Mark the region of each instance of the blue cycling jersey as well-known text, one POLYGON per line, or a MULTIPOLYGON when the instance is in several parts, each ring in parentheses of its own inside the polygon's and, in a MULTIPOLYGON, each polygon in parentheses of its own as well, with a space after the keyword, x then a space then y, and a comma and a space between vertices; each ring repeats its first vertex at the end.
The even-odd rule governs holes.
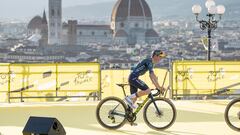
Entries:
POLYGON ((153 67, 154 65, 152 61, 152 58, 148 58, 144 59, 138 63, 136 67, 135 66, 132 72, 132 74, 134 74, 136 76, 140 76, 144 74, 148 71, 150 72, 148 73, 152 73, 153 71, 153 67))

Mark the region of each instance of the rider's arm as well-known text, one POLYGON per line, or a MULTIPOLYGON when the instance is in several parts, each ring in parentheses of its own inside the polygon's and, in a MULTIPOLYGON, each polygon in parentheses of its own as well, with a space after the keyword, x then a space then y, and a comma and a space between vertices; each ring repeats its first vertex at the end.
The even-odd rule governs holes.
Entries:
POLYGON ((151 72, 150 74, 150 78, 152 82, 155 86, 156 88, 161 90, 161 88, 158 82, 158 80, 155 74, 153 73, 155 72, 151 72))
POLYGON ((147 65, 149 72, 150 78, 152 82, 155 86, 157 89, 162 90, 164 91, 165 89, 161 87, 160 86, 158 82, 158 79, 153 70, 153 64, 151 63, 147 63, 147 65))
POLYGON ((149 75, 152 82, 155 86, 157 89, 161 89, 160 84, 159 86, 158 80, 155 74, 154 73, 153 68, 153 64, 150 62, 146 64, 148 68, 149 72, 149 75))

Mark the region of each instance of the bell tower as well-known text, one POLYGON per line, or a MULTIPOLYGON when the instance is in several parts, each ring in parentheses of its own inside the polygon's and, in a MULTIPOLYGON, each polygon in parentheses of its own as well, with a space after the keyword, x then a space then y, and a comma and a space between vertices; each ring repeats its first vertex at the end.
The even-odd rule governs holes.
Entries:
POLYGON ((49 26, 48 33, 48 44, 51 45, 61 45, 62 26, 62 0, 49 0, 49 19, 48 28, 49 26))

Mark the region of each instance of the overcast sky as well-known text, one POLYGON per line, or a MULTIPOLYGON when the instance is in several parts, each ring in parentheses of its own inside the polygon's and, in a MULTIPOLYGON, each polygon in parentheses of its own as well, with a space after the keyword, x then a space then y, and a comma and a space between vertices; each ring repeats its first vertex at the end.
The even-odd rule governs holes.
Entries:
MULTIPOLYGON (((24 6, 31 4, 33 4, 41 6, 47 6, 48 2, 48 0, 0 0, 0 7, 6 6, 9 7, 13 5, 24 6)), ((77 5, 83 5, 95 3, 99 2, 110 1, 115 1, 113 0, 62 0, 63 3, 63 7, 67 7, 77 5)))
MULTIPOLYGON (((42 13, 43 9, 49 10, 48 9, 48 0, 0 0, 0 19, 3 18, 19 18, 37 14, 42 13), (19 11, 20 10, 22 11, 19 11)), ((116 0, 62 0, 63 5, 61 6, 66 7, 68 7, 78 5, 84 5, 96 3, 108 1, 118 1, 116 0)))
MULTIPOLYGON (((30 20, 33 16, 38 15, 42 15, 44 8, 47 12, 48 10, 48 0, 0 0, 0 22, 4 20, 13 19, 30 20)), ((175 9, 175 5, 177 7, 183 8, 187 8, 189 10, 183 10, 189 13, 191 13, 191 9, 192 5, 201 2, 203 7, 206 0, 147 0, 146 0, 149 4, 151 7, 152 11, 157 11, 157 13, 162 14, 169 14, 169 12, 173 12, 176 15, 174 12, 177 12, 170 9, 178 10, 180 9, 175 9), (150 3, 154 4, 156 1, 160 2, 161 1, 161 6, 155 5, 151 5, 150 3), (163 7, 164 4, 166 9, 160 8, 158 7, 163 7), (189 5, 186 7, 184 7, 184 5, 189 5), (186 2, 187 3, 183 3, 182 1, 186 2)), ((62 0, 63 5, 62 3, 63 8, 68 7, 70 7, 78 5, 85 5, 97 3, 113 1, 109 3, 115 3, 113 2, 118 0, 62 0)), ((230 11, 230 7, 233 9, 232 7, 235 7, 236 12, 239 12, 239 2, 240 0, 216 0, 217 3, 222 4, 224 3, 228 5, 226 5, 227 12, 230 11)), ((112 8, 113 4, 111 7, 108 8, 112 8)), ((98 11, 96 12, 100 12, 102 11, 98 11)), ((94 12, 94 9, 90 9, 93 10, 94 12)), ((85 8, 87 7, 86 5, 85 8)), ((63 15, 64 17, 64 12, 63 15)))

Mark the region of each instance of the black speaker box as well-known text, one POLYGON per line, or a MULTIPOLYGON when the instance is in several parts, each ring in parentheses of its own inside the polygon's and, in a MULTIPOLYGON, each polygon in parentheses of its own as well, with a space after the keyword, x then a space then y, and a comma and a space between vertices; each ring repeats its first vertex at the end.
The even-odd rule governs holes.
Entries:
POLYGON ((56 118, 44 117, 37 117, 31 116, 28 120, 22 132, 23 134, 24 135, 66 135, 65 129, 64 129, 62 125, 56 118))

